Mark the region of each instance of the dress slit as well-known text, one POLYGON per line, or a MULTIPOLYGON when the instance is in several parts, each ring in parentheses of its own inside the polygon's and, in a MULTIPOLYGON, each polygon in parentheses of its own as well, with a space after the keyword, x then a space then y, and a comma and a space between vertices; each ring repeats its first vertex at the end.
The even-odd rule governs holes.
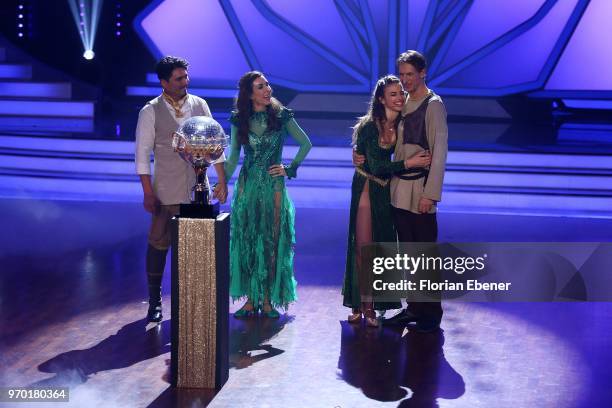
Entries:
POLYGON ((356 266, 358 273, 358 281, 360 294, 362 303, 372 302, 371 285, 371 275, 367 269, 367 261, 363 261, 367 259, 367 246, 372 243, 372 226, 371 205, 369 193, 369 180, 366 180, 361 194, 359 200, 356 223, 355 254, 356 252, 356 266))

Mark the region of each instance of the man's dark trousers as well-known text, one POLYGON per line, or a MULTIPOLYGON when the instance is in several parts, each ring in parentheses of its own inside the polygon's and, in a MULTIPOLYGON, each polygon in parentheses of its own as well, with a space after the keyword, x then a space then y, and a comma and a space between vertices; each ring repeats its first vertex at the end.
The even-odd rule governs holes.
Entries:
MULTIPOLYGON (((399 242, 437 242, 438 230, 436 213, 426 214, 416 214, 400 208, 392 207, 395 227, 398 235, 399 242)), ((407 306, 407 310, 416 316, 421 324, 429 326, 433 325, 438 326, 441 321, 443 312, 440 302, 410 302, 407 306)))

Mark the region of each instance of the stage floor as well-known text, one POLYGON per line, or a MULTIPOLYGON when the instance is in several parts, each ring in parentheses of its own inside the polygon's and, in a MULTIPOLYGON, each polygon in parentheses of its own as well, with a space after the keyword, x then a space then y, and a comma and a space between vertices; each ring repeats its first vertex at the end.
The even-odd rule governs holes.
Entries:
MULTIPOLYGON (((555 124, 550 121, 542 123, 533 123, 513 122, 509 119, 501 120, 469 119, 450 116, 449 121, 449 151, 472 151, 599 155, 612 153, 612 124, 605 121, 586 120, 555 124)), ((133 101, 124 104, 123 108, 112 112, 98 112, 95 118, 83 118, 0 116, 0 135, 72 139, 125 141, 134 141, 138 114, 145 100, 137 102, 133 101)), ((321 147, 346 147, 350 145, 352 130, 355 120, 362 112, 350 113, 311 113, 297 111, 296 120, 309 136, 314 146, 321 147)), ((230 125, 228 119, 232 108, 227 102, 213 109, 213 116, 229 132, 230 125)), ((285 144, 296 145, 295 141, 288 136, 285 144)))
MULTIPOLYGON (((169 387, 169 269, 164 276, 164 305, 167 319, 156 329, 145 331, 146 295, 144 256, 148 217, 137 203, 7 200, 0 200, 1 221, 5 231, 1 239, 0 324, 0 386, 70 386, 70 403, 60 406, 91 407, 175 406, 250 407, 371 407, 384 406, 421 407, 595 407, 612 405, 612 354, 609 349, 612 326, 612 303, 473 304, 445 302, 442 331, 432 334, 402 333, 402 329, 354 327, 345 322, 348 310, 341 305, 340 287, 343 272, 348 211, 297 208, 296 272, 299 300, 279 321, 257 318, 230 321, 230 378, 219 394, 196 390, 175 390, 169 387)), ((489 241, 612 241, 612 220, 443 213, 439 215, 440 241, 468 242, 489 241)))

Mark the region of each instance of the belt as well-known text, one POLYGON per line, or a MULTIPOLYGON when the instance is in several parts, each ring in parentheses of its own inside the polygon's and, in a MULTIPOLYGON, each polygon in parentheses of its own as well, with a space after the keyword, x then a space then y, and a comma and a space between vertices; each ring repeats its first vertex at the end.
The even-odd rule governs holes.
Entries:
MULTIPOLYGON (((426 184, 429 173, 429 170, 425 169, 421 169, 423 170, 417 172, 417 173, 409 175, 399 174, 395 176, 399 178, 399 179, 406 180, 417 180, 425 177, 424 184, 426 184)), ((414 171, 410 171, 411 174, 414 171)))
POLYGON ((384 180, 368 173, 359 167, 355 167, 355 171, 362 176, 384 187, 389 183, 389 180, 384 180))

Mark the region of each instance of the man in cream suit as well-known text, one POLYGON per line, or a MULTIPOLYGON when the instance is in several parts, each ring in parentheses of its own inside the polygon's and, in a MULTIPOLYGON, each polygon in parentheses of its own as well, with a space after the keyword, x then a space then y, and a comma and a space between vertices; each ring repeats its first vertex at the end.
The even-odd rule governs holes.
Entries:
MULTIPOLYGON (((172 145, 173 133, 188 119, 194 116, 211 116, 207 103, 202 98, 186 93, 189 82, 188 71, 188 62, 181 58, 168 56, 161 59, 156 66, 156 72, 163 90, 161 95, 148 102, 140 111, 136 131, 136 150, 135 154, 136 170, 140 178, 143 191, 143 205, 146 211, 152 214, 152 220, 149 232, 146 260, 146 269, 149 292, 149 306, 147 317, 148 322, 156 323, 162 321, 161 296, 161 283, 167 255, 171 240, 170 223, 171 218, 178 213, 180 204, 190 202, 192 188, 195 184, 196 178, 193 168, 174 151, 172 145), (154 156, 154 175, 151 179, 150 157, 152 152, 154 156)), ((214 165, 219 181, 214 195, 223 203, 226 199, 227 193, 223 163, 226 157, 222 156, 214 165)))

